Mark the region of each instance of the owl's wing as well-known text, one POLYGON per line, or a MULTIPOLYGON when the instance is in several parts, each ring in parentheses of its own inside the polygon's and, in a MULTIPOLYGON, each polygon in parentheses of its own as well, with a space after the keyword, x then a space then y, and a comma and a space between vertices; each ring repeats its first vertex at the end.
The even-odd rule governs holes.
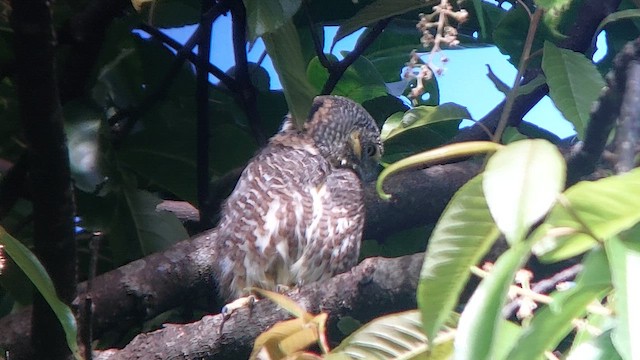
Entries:
POLYGON ((364 221, 364 202, 362 186, 360 181, 354 172, 344 169, 336 169, 329 174, 322 185, 308 188, 312 201, 311 222, 307 224, 305 249, 301 257, 293 264, 292 269, 299 285, 329 278, 336 274, 344 272, 356 265, 359 253, 364 221))
POLYGON ((222 254, 218 272, 218 281, 222 295, 227 299, 232 299, 245 294, 244 288, 252 286, 273 290, 279 285, 295 285, 297 281, 291 271, 292 264, 301 257, 307 243, 306 226, 310 223, 314 205, 309 190, 324 181, 331 169, 322 157, 307 150, 302 144, 295 148, 272 143, 260 152, 245 168, 233 192, 224 204, 222 219, 219 226, 220 234, 216 248, 222 254))

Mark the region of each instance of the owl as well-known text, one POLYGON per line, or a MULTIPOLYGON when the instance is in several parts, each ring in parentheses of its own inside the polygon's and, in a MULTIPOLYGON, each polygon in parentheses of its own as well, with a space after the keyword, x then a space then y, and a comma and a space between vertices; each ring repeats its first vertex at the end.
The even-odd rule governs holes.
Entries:
POLYGON ((215 250, 219 253, 217 267, 219 293, 227 302, 248 295, 246 288, 255 287, 273 291, 323 280, 354 267, 358 259, 364 221, 363 181, 372 180, 377 175, 378 162, 383 151, 379 129, 374 120, 363 107, 346 98, 335 96, 321 96, 315 98, 308 118, 302 130, 298 130, 286 119, 280 132, 270 139, 267 145, 248 163, 232 193, 223 205, 215 250))

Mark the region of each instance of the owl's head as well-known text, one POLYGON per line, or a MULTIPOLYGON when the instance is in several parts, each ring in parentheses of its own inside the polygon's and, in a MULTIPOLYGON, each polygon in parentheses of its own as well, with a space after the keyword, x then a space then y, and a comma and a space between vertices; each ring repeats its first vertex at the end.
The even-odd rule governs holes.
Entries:
POLYGON ((336 96, 319 96, 314 99, 308 120, 305 124, 305 130, 311 137, 323 156, 335 167, 353 169, 363 181, 373 180, 377 175, 378 163, 383 152, 383 147, 380 138, 380 130, 371 115, 360 105, 347 98, 336 96))

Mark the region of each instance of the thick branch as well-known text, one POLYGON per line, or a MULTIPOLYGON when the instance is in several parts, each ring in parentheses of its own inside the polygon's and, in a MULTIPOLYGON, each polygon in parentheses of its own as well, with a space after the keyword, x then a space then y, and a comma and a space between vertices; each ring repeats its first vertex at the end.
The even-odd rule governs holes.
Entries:
MULTIPOLYGON (((123 329, 177 306, 187 304, 200 294, 214 302, 213 266, 219 256, 211 250, 217 232, 209 231, 191 239, 180 242, 164 252, 151 255, 99 276, 94 281, 91 295, 95 309, 94 314, 95 336, 100 337, 105 330, 123 329)), ((471 161, 439 166, 422 170, 407 172, 390 178, 385 184, 385 189, 394 196, 391 202, 378 201, 373 184, 367 185, 366 192, 368 221, 365 232, 375 237, 384 236, 400 228, 435 222, 446 204, 458 187, 477 173, 479 166, 471 161), (416 211, 416 204, 420 204, 421 211, 416 211)), ((14 351, 13 359, 26 359, 19 350, 29 350, 23 341, 30 335, 19 325, 29 314, 29 310, 24 310, 0 319, 0 346, 14 351)), ((79 285, 78 303, 84 297, 86 283, 79 285)))
MULTIPOLYGON (((330 335, 336 337, 340 333, 336 326, 339 319, 348 315, 363 323, 383 314, 416 308, 415 293, 423 258, 423 253, 393 259, 379 258, 367 259, 349 272, 335 277, 328 281, 303 287, 290 293, 291 297, 309 312, 314 313, 325 312, 329 314, 328 327, 330 335)), ((272 324, 290 317, 286 312, 267 300, 260 300, 251 312, 246 307, 233 314, 220 333, 221 315, 206 316, 201 320, 187 325, 170 325, 160 330, 138 336, 122 350, 111 350, 99 353, 96 359, 102 360, 133 359, 148 360, 175 359, 248 359, 254 339, 272 324)))
POLYGON ((617 159, 615 166, 616 173, 626 172, 636 167, 636 156, 638 152, 640 137, 640 38, 632 42, 627 44, 623 50, 616 58, 614 65, 615 82, 619 87, 615 90, 622 91, 622 97, 620 107, 620 115, 618 121, 618 128, 614 142, 615 152, 617 159))

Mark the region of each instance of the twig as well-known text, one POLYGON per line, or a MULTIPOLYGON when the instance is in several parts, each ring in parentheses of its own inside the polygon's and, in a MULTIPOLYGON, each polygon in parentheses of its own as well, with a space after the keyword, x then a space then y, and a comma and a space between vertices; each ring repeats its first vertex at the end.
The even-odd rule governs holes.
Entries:
POLYGON ((537 27, 543 13, 543 8, 538 7, 531 18, 530 24, 520 60, 518 70, 514 84, 510 92, 508 93, 504 108, 499 121, 498 126, 492 138, 492 141, 499 142, 508 123, 510 113, 514 103, 518 89, 519 88, 526 69, 537 27))
POLYGON ((246 10, 242 1, 232 1, 230 8, 232 19, 232 33, 235 62, 235 78, 240 88, 238 92, 234 92, 236 102, 246 111, 250 129, 259 146, 264 146, 267 140, 257 105, 257 99, 256 90, 250 79, 246 47, 247 42, 246 35, 247 27, 246 10))
MULTIPOLYGON (((196 101, 197 123, 196 143, 197 167, 196 171, 197 181, 197 189, 198 205, 201 213, 199 226, 203 229, 214 227, 210 220, 211 216, 209 189, 209 140, 210 136, 209 113, 209 73, 205 67, 197 66, 196 83, 196 101)), ((203 34, 198 40, 198 59, 201 64, 210 62, 210 56, 212 32, 212 20, 203 17, 200 23, 199 28, 203 29, 203 34)), ((203 15, 208 11, 211 6, 211 0, 202 0, 202 9, 203 15)))
POLYGON ((374 25, 364 37, 358 42, 353 50, 342 60, 336 63, 334 63, 328 68, 329 72, 329 77, 323 87, 321 94, 326 95, 331 93, 344 73, 350 65, 352 65, 382 32, 391 20, 391 17, 380 21, 374 25))
MULTIPOLYGON (((125 137, 133 128, 138 119, 156 104, 160 101, 164 99, 170 86, 194 48, 199 42, 205 31, 200 25, 183 46, 178 47, 176 56, 170 68, 161 81, 150 91, 136 108, 120 110, 108 119, 109 125, 113 127, 114 139, 116 143, 125 137)), ((206 13, 203 18, 212 22, 225 12, 228 11, 226 7, 220 4, 216 4, 213 8, 206 13)), ((160 31, 148 25, 143 24, 139 27, 155 37, 159 37, 160 31)), ((197 61, 193 63, 198 66, 200 62, 197 61)), ((165 35, 162 39, 170 38, 165 35)))
POLYGON ((314 47, 315 52, 322 66, 329 70, 334 65, 327 57, 324 51, 324 42, 323 44, 324 36, 321 40, 314 28, 314 22, 306 2, 303 3, 303 8, 307 17, 308 21, 309 28, 311 35, 314 47))
MULTIPOLYGON (((209 62, 202 64, 194 52, 189 52, 185 54, 186 58, 193 64, 197 66, 201 66, 206 68, 210 74, 219 79, 223 85, 232 91, 239 91, 239 87, 235 80, 219 68, 209 62)), ((174 39, 168 36, 156 28, 142 23, 139 28, 166 45, 177 51, 178 51, 184 47, 174 39)))

